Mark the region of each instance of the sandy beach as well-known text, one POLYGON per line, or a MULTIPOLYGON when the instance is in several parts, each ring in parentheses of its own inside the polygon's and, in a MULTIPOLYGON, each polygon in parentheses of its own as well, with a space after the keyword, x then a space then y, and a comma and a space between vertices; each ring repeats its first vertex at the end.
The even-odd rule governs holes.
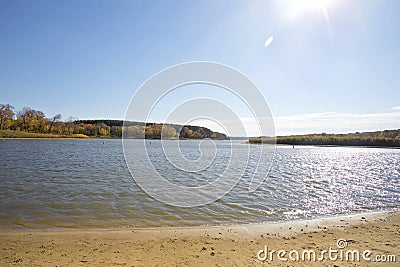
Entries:
POLYGON ((81 230, 16 232, 0 231, 0 266, 7 266, 398 266, 400 259, 400 211, 380 212, 296 221, 250 225, 188 228, 102 230, 81 230), (344 255, 341 260, 338 252, 336 261, 333 253, 332 260, 326 252, 322 261, 320 251, 333 250, 343 250, 345 256, 347 250, 358 250, 361 254, 366 250, 372 251, 359 261, 354 261, 350 253, 347 261, 344 255), (312 250, 316 252, 316 261, 306 253, 302 261, 303 250, 312 250), (285 250, 287 254, 280 254, 280 259, 276 253, 280 250, 285 250), (295 249, 299 254, 298 261, 295 253, 288 254, 295 249), (264 254, 266 248, 268 256, 263 262, 264 254), (378 262, 376 256, 381 260, 397 262, 378 262))

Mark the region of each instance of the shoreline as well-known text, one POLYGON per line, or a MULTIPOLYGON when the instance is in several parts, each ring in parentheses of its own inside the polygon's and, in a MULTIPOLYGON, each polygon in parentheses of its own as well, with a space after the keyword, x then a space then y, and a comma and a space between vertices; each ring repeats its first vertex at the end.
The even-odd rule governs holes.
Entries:
POLYGON ((375 210, 342 214, 332 215, 324 215, 307 218, 284 219, 273 221, 269 221, 249 223, 233 224, 212 224, 179 226, 155 226, 145 227, 147 226, 132 227, 128 226, 124 227, 99 227, 81 226, 83 227, 75 226, 54 226, 46 227, 26 226, 18 224, 25 227, 10 227, 0 228, 0 235, 3 233, 47 233, 80 232, 88 232, 111 231, 121 232, 128 231, 164 231, 187 230, 212 229, 227 228, 256 228, 271 227, 275 225, 296 224, 308 222, 319 222, 332 221, 334 222, 341 219, 352 218, 352 220, 356 220, 357 218, 366 216, 370 219, 387 217, 391 213, 400 213, 400 209, 389 209, 385 210, 375 210))
MULTIPOLYGON (((369 248, 376 253, 397 255, 397 261, 400 261, 400 210, 379 211, 319 218, 257 224, 192 227, 112 229, 103 230, 95 229, 64 229, 60 231, 0 231, 0 265, 32 265, 36 264, 48 266, 61 265, 73 266, 85 263, 92 265, 127 265, 131 266, 166 265, 195 265, 206 266, 218 264, 225 266, 244 265, 261 266, 265 264, 258 259, 256 253, 267 245, 271 249, 319 249, 336 246, 336 240, 346 238, 351 249, 362 249, 369 248)), ((354 262, 338 262, 338 266, 354 266, 354 262)), ((277 260, 269 263, 273 266, 282 266, 283 262, 277 260)), ((320 266, 321 262, 307 262, 306 266, 320 266)), ((395 266, 388 263, 383 264, 376 263, 376 266, 395 266)), ((332 261, 324 261, 325 264, 334 265, 332 261)), ((356 266, 366 265, 361 262, 356 266)))
MULTIPOLYGON (((295 144, 297 145, 289 144, 277 143, 274 145, 278 146, 293 147, 291 146, 298 147, 322 147, 326 148, 333 147, 337 147, 356 148, 383 148, 396 149, 400 149, 400 146, 370 146, 350 145, 323 145, 303 144, 295 144)), ((270 145, 272 144, 264 143, 254 143, 246 142, 243 144, 256 145, 270 145)))

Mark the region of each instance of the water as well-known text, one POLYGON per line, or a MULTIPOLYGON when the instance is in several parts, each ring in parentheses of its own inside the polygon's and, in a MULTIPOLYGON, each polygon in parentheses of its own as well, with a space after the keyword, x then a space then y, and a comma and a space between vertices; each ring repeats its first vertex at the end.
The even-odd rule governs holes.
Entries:
MULTIPOLYGON (((112 228, 209 225, 251 223, 313 217, 398 208, 400 203, 400 150, 395 149, 340 147, 317 147, 307 146, 301 147, 277 146, 274 164, 268 178, 255 193, 248 193, 249 178, 253 168, 250 163, 243 178, 229 194, 212 204, 194 208, 179 208, 162 203, 150 197, 139 188, 132 178, 126 165, 120 140, 87 140, 0 140, 0 228, 41 229, 68 227, 112 228)), ((217 151, 214 164, 197 173, 180 171, 165 158, 161 150, 160 141, 154 140, 149 150, 156 169, 163 174, 174 183, 189 186, 198 186, 213 180, 217 172, 225 168, 230 155, 231 147, 229 141, 216 141, 217 151)), ((181 141, 181 151, 188 158, 194 160, 200 156, 199 141, 181 141)), ((247 153, 248 146, 237 141, 233 144, 247 153)), ((256 154, 259 147, 252 144, 250 156, 256 154)), ((129 140, 133 146, 140 140, 129 140)))

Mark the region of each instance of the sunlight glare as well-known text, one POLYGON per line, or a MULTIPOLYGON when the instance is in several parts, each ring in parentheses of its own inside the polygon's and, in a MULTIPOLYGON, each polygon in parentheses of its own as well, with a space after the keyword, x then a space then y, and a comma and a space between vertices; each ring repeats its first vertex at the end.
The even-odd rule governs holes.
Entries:
POLYGON ((288 4, 289 13, 290 17, 295 18, 307 12, 312 11, 317 11, 321 12, 324 14, 328 13, 327 12, 327 8, 332 5, 335 0, 290 0, 288 4))

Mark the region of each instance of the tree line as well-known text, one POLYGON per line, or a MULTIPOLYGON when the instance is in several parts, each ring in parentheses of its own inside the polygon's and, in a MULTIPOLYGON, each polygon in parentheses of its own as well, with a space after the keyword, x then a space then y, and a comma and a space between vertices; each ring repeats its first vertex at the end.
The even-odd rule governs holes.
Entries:
POLYGON ((42 134, 37 137, 43 137, 43 134, 66 136, 71 136, 75 135, 93 137, 103 137, 120 138, 123 136, 129 138, 138 138, 159 139, 163 138, 172 139, 202 139, 206 138, 219 139, 227 139, 225 134, 214 132, 207 128, 198 126, 169 124, 150 123, 116 120, 80 120, 75 117, 70 117, 63 121, 61 114, 57 114, 51 117, 46 117, 44 112, 27 107, 17 111, 11 104, 0 104, 0 131, 7 132, 7 136, 21 137, 20 132, 42 134))
POLYGON ((300 145, 321 145, 344 146, 365 146, 388 147, 400 147, 400 129, 396 130, 388 130, 372 132, 360 132, 345 134, 328 134, 324 133, 320 134, 295 135, 291 136, 279 136, 275 138, 262 137, 249 139, 249 142, 255 144, 276 142, 277 144, 300 145))

